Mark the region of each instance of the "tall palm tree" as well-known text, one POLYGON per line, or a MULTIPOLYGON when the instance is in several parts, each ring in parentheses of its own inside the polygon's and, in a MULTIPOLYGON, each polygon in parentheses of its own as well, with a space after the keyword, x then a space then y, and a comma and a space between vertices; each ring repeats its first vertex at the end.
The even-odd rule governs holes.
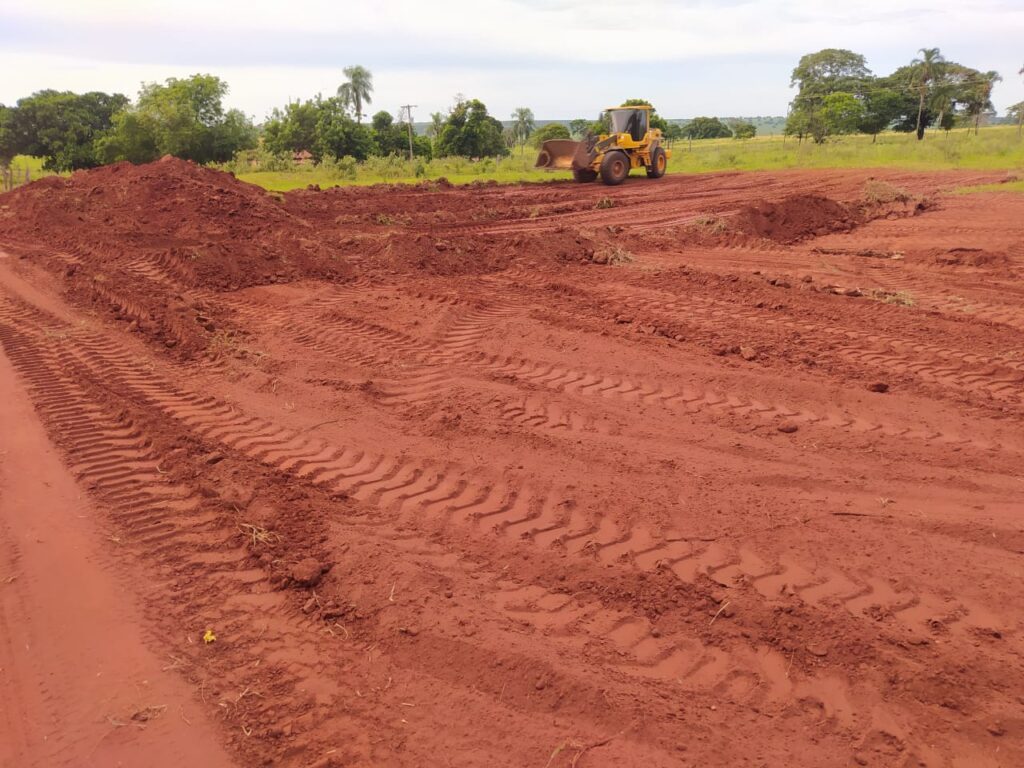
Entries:
POLYGON ((348 80, 337 88, 337 94, 347 106, 351 106, 356 114, 357 122, 361 122, 363 111, 363 105, 372 103, 371 93, 373 92, 372 73, 364 67, 357 65, 344 68, 343 72, 348 80))
POLYGON ((913 60, 911 64, 914 73, 911 85, 919 92, 919 108, 916 127, 918 141, 924 138, 924 128, 922 121, 930 84, 937 76, 942 69, 945 61, 938 48, 921 48, 920 52, 922 56, 913 60))
POLYGON ((515 140, 520 146, 522 151, 525 151, 525 145, 530 135, 533 131, 535 127, 535 119, 531 109, 524 107, 517 107, 511 116, 514 122, 512 129, 515 140))

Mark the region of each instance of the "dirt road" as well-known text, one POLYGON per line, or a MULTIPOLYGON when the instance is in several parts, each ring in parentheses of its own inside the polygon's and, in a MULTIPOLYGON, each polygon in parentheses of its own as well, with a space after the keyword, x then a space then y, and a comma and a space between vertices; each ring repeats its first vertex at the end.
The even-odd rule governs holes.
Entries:
MULTIPOLYGON (((6 409, 0 461, 45 448, 18 437, 42 429, 55 447, 47 476, 74 475, 81 499, 63 520, 52 511, 72 488, 30 485, 16 463, 0 488, 0 524, 10 530, 45 526, 50 560, 32 566, 70 590, 51 599, 29 579, 0 577, 4 634, 23 621, 56 627, 81 584, 119 584, 124 599, 98 608, 95 627, 79 611, 73 632, 45 631, 50 652, 38 656, 2 651, 4 690, 48 689, 43 708, 62 710, 60 749, 41 739, 40 714, 0 717, 0 743, 17 743, 20 765, 82 765, 106 714, 81 702, 116 700, 123 717, 150 706, 117 757, 146 766, 148 749, 188 749, 246 766, 1010 766, 1024 764, 1024 603, 1020 600, 1024 525, 1024 197, 1015 194, 951 195, 948 190, 1002 174, 863 172, 736 174, 630 180, 620 188, 568 184, 308 190, 276 196, 174 160, 45 180, 0 198, 0 374, 0 393, 25 392, 35 411, 6 409), (126 626, 108 690, 65 662, 105 653, 96 636, 126 626), (137 669, 156 690, 120 700, 137 669), (49 517, 29 521, 34 495, 49 517)), ((20 555, 1 552, 3 566, 16 576, 20 555)))

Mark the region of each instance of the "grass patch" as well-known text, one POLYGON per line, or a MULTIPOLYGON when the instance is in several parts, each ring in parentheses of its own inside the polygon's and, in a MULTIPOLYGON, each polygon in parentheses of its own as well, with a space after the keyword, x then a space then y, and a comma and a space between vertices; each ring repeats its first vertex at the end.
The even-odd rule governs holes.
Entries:
MULTIPOLYGON (((700 173, 728 171, 847 168, 900 168, 923 171, 961 169, 1018 171, 1024 177, 1024 140, 1018 137, 1016 126, 993 126, 982 128, 977 136, 972 130, 929 131, 921 142, 912 134, 884 133, 876 138, 858 135, 838 137, 822 144, 775 136, 762 136, 747 140, 719 139, 674 142, 668 173, 700 173)), ((421 159, 373 158, 359 164, 350 157, 316 166, 300 166, 283 170, 257 170, 236 162, 219 167, 235 170, 239 178, 275 193, 315 185, 322 187, 392 183, 413 184, 445 178, 452 184, 536 182, 571 179, 570 171, 551 172, 534 168, 534 152, 496 159, 443 158, 427 161, 421 159)), ((42 159, 19 156, 13 162, 16 183, 24 183, 26 170, 31 180, 52 174, 42 169, 42 159)), ((1005 184, 966 188, 960 192, 1005 191, 1024 191, 1024 183, 1015 181, 1005 184)), ((632 175, 643 176, 639 170, 632 175)))
POLYGON ((883 303, 909 307, 915 305, 915 300, 912 294, 907 291, 889 291, 881 289, 874 289, 865 294, 870 298, 883 303))
POLYGON ((1009 192, 1024 193, 1024 180, 1008 181, 1010 182, 987 184, 962 187, 955 190, 953 194, 969 194, 989 192, 1009 192))
MULTIPOLYGON (((1017 137, 1015 126, 984 127, 977 136, 968 128, 944 132, 929 131, 919 143, 913 134, 883 133, 874 142, 870 136, 843 136, 821 144, 776 136, 757 137, 749 140, 719 139, 674 142, 668 173, 698 173, 737 170, 762 170, 889 167, 916 170, 940 170, 963 169, 1024 171, 1024 142, 1017 137)), ((316 184, 322 187, 387 183, 414 183, 445 178, 455 185, 476 182, 514 183, 571 179, 569 171, 546 171, 533 168, 534 154, 473 161, 463 158, 443 158, 426 162, 421 160, 375 159, 342 168, 305 166, 286 171, 239 172, 238 178, 274 191, 284 191, 316 184)), ((872 190, 883 198, 895 190, 872 190)), ((999 185, 1000 189, 1018 189, 1016 185, 999 185)))

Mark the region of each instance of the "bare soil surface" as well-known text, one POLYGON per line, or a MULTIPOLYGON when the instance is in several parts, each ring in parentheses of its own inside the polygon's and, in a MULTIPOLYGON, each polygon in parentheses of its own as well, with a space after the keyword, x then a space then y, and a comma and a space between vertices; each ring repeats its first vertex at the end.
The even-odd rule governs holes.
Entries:
POLYGON ((721 174, 630 179, 622 186, 551 184, 350 188, 271 195, 221 174, 172 160, 46 179, 0 197, 0 387, 5 402, 1 437, 0 676, 5 690, 0 742, 18 765, 89 765, 94 744, 111 751, 95 765, 217 764, 303 766, 1014 766, 1024 764, 1024 195, 947 195, 955 186, 998 181, 1001 174, 858 171, 721 174), (23 626, 35 632, 38 654, 11 640, 23 626), (82 610, 76 591, 98 596, 95 610, 82 610))

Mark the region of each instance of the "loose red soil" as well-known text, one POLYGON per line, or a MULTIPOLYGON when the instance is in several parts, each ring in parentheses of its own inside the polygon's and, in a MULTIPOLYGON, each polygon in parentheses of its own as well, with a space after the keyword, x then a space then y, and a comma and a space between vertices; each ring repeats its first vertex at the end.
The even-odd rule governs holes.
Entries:
POLYGON ((18 765, 81 765, 147 761, 161 749, 185 763, 302 766, 1010 766, 1024 763, 1021 560, 1024 549, 1024 195, 945 195, 952 187, 998 180, 998 174, 834 171, 635 178, 618 188, 571 184, 384 187, 268 194, 221 174, 169 159, 146 167, 118 166, 34 184, 0 198, 0 393, 34 405, 6 411, 0 463, 18 453, 0 488, 0 525, 28 536, 47 520, 42 540, 0 552, 0 616, 5 627, 31 625, 45 654, 0 645, 0 671, 24 714, 0 716, 0 739, 18 765), (72 608, 84 588, 104 598, 96 615, 72 608), (46 485, 29 480, 25 462, 45 468, 46 485), (141 669, 151 689, 129 696, 141 669), (124 602, 109 599, 111 582, 124 585, 124 602), (126 628, 109 649, 96 638, 126 628), (63 578, 68 594, 46 599, 63 578))

